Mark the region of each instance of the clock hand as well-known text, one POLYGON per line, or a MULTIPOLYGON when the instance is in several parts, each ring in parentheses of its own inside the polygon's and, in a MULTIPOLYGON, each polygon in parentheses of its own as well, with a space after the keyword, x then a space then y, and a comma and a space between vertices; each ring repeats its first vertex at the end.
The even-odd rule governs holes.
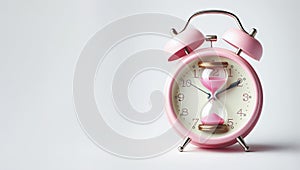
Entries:
POLYGON ((241 80, 237 80, 239 81, 234 82, 227 87, 227 88, 222 90, 218 92, 217 92, 216 96, 228 90, 238 86, 241 82, 241 80))
POLYGON ((211 96, 211 94, 205 91, 191 83, 191 85, 195 88, 208 95, 208 100, 211 96))

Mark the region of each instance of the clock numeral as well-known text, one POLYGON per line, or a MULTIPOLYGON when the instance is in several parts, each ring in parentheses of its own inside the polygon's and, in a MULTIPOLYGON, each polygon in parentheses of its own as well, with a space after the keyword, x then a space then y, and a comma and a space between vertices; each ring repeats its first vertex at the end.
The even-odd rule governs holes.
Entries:
POLYGON ((245 112, 244 114, 242 109, 239 109, 237 113, 238 115, 242 116, 246 116, 246 114, 245 112))
POLYGON ((184 100, 184 94, 182 93, 180 93, 176 96, 174 97, 180 102, 184 100))
POLYGON ((238 82, 239 80, 240 82, 237 87, 243 87, 243 79, 242 78, 238 78, 238 82))
POLYGON ((232 69, 230 67, 228 70, 228 77, 233 77, 232 73, 232 69))
POLYGON ((195 129, 195 127, 199 120, 199 118, 193 118, 194 123, 192 127, 192 129, 195 129))
POLYGON ((187 108, 183 108, 180 114, 180 116, 187 116, 189 113, 187 108))
POLYGON ((196 78, 200 78, 200 69, 194 69, 193 72, 193 77, 196 78))
POLYGON ((191 85, 191 80, 189 78, 188 80, 184 81, 186 80, 182 80, 182 87, 190 87, 191 85))
POLYGON ((243 96, 243 101, 245 101, 245 102, 252 98, 248 93, 245 93, 241 96, 243 96))
POLYGON ((233 119, 228 119, 228 126, 232 129, 234 129, 234 124, 233 119))
POLYGON ((211 71, 211 76, 217 77, 220 76, 219 73, 219 69, 213 69, 212 73, 211 71))

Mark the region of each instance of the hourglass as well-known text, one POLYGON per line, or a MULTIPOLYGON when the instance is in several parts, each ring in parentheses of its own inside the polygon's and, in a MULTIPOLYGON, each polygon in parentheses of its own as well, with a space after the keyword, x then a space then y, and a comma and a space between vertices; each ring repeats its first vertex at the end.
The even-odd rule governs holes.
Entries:
POLYGON ((199 130, 206 132, 215 133, 224 133, 228 131, 227 120, 227 112, 225 107, 218 99, 216 94, 226 83, 228 78, 227 69, 228 63, 226 62, 200 62, 198 63, 199 67, 203 69, 200 79, 201 83, 211 92, 211 96, 208 102, 206 103, 201 112, 200 115, 201 124, 199 126, 199 130))

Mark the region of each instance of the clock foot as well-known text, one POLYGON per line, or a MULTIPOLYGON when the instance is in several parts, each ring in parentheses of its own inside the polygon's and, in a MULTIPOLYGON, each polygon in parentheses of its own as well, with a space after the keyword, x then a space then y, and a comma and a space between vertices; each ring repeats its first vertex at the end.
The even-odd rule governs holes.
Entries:
POLYGON ((242 146, 245 152, 248 152, 249 151, 249 147, 245 142, 242 136, 238 136, 240 137, 236 138, 237 142, 242 146))
POLYGON ((179 152, 183 152, 184 148, 191 142, 191 140, 188 136, 182 146, 179 146, 178 148, 179 152))

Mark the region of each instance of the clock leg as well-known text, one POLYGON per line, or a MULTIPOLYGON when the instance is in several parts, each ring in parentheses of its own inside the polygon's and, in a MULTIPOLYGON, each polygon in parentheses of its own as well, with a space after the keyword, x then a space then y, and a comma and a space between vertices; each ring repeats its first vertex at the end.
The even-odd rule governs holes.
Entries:
POLYGON ((182 146, 179 146, 178 148, 179 152, 183 152, 184 148, 191 142, 191 140, 188 136, 182 146))
POLYGON ((238 136, 240 137, 236 138, 237 142, 243 147, 245 152, 248 152, 249 151, 249 147, 245 142, 242 136, 238 136))

